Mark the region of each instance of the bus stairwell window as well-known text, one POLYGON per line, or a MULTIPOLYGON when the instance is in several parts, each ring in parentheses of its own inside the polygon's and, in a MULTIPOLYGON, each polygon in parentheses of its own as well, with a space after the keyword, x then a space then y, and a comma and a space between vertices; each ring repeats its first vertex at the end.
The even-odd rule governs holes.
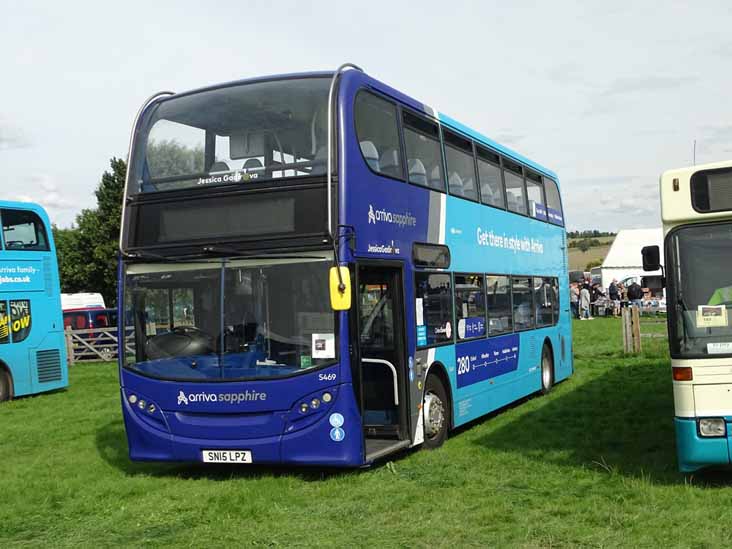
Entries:
POLYGON ((354 116, 358 141, 364 159, 371 170, 390 177, 402 179, 402 161, 399 140, 397 113, 395 105, 371 93, 363 91, 358 94, 356 99, 354 116))

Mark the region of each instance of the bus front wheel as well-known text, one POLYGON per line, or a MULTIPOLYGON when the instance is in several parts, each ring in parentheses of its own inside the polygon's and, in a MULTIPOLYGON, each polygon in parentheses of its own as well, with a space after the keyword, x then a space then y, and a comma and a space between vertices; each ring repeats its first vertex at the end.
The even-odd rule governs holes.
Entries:
POLYGON ((11 382, 9 373, 0 367, 0 402, 6 401, 10 399, 11 393, 11 382))
POLYGON ((550 392, 554 384, 554 362, 551 347, 545 343, 542 350, 541 367, 541 394, 544 395, 550 392))
POLYGON ((447 437, 448 426, 449 422, 449 402, 446 390, 442 382, 438 376, 434 375, 429 375, 426 381, 422 413, 423 413, 424 433, 424 447, 428 449, 436 448, 442 445, 447 437))

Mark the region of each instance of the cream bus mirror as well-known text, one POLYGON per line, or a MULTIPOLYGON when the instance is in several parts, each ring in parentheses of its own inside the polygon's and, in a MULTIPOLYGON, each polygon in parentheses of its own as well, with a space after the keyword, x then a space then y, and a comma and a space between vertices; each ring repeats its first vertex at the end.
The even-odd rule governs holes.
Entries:
POLYGON ((339 267, 331 267, 329 274, 329 283, 331 307, 334 311, 341 311, 350 309, 351 305, 351 285, 349 269, 343 265, 339 267))
POLYGON ((660 251, 659 246, 655 245, 653 246, 649 246, 643 247, 641 251, 642 255, 643 263, 643 271, 656 271, 661 269, 660 256, 660 251))

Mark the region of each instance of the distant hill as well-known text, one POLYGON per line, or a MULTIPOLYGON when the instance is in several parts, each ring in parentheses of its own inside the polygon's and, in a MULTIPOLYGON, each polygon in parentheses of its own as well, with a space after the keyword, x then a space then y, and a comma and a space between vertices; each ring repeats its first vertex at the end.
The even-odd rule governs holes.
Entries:
POLYGON ((597 260, 604 260, 616 236, 612 236, 589 236, 581 238, 568 238, 568 258, 569 270, 587 270, 586 266, 589 262, 597 260), (585 253, 577 246, 579 242, 586 238, 599 241, 600 245, 590 246, 585 253))

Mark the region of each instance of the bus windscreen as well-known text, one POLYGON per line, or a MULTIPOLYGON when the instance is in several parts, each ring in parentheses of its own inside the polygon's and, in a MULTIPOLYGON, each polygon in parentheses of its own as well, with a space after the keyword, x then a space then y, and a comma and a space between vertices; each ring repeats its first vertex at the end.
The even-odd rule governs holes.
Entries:
POLYGON ((131 194, 182 189, 201 186, 242 185, 264 181, 325 174, 327 159, 327 100, 330 80, 326 78, 291 78, 221 87, 164 99, 149 108, 141 124, 132 167, 135 184, 127 191, 131 194))
POLYGON ((157 378, 194 381, 272 378, 290 375, 335 362, 336 357, 335 336, 335 315, 330 307, 328 284, 329 259, 312 257, 300 259, 228 261, 209 261, 160 266, 130 266, 125 278, 125 321, 135 334, 135 358, 127 366, 139 373, 157 378))
POLYGON ((670 297, 675 305, 670 309, 671 318, 669 340, 673 356, 692 358, 732 354, 732 328, 728 318, 732 313, 732 230, 732 222, 712 225, 702 225, 683 227, 673 232, 667 243, 671 264, 668 269, 670 297))

